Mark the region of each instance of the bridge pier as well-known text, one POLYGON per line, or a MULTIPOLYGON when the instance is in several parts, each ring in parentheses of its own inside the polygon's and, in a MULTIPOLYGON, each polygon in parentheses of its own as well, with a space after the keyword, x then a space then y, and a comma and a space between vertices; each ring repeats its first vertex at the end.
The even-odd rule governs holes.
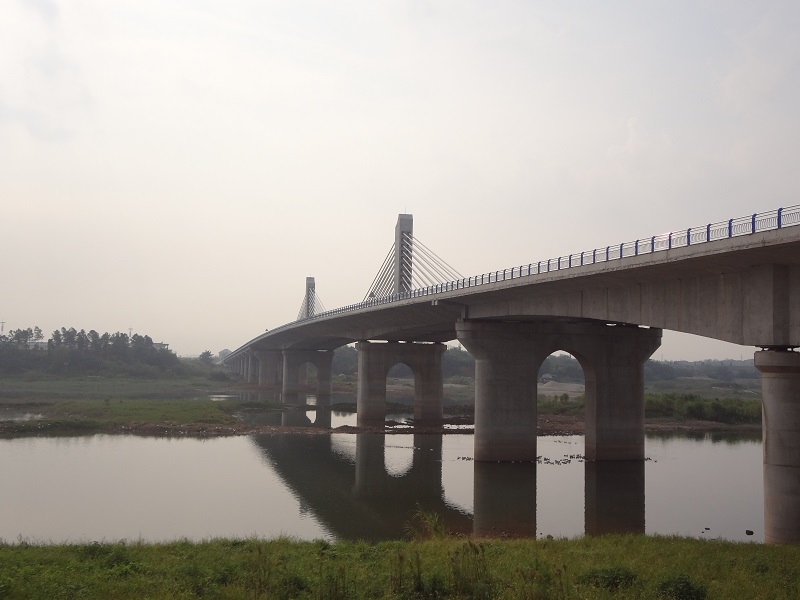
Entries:
POLYGON ((644 362, 660 346, 661 330, 590 323, 519 323, 461 320, 456 325, 458 339, 476 359, 475 390, 475 461, 536 461, 538 371, 546 357, 558 350, 569 352, 580 362, 585 376, 586 430, 586 459, 591 460, 644 460, 644 362))
POLYGON ((282 394, 284 403, 293 403, 297 401, 298 394, 306 391, 307 383, 302 376, 306 371, 305 366, 309 363, 314 365, 317 370, 317 381, 316 390, 317 406, 329 407, 331 402, 332 388, 332 381, 331 370, 333 355, 333 350, 283 350, 283 359, 282 394))
POLYGON ((258 362, 258 382, 259 386, 265 386, 276 387, 281 384, 282 364, 282 356, 281 351, 275 350, 273 351, 255 351, 254 354, 258 362))
POLYGON ((768 350, 755 352, 754 363, 761 374, 762 392, 762 432, 764 486, 765 544, 787 544, 800 542, 800 353, 785 351, 768 350))
POLYGON ((402 343, 397 342, 377 343, 363 341, 356 344, 358 352, 358 374, 357 411, 359 424, 381 423, 385 420, 386 408, 386 381, 389 370, 396 364, 401 363, 406 364, 413 372, 415 381, 414 390, 414 422, 441 421, 442 415, 443 381, 441 363, 445 348, 444 344, 402 343))
POLYGON ((254 373, 255 371, 253 363, 254 358, 252 354, 248 352, 245 357, 244 364, 244 380, 248 383, 252 383, 254 380, 254 373))

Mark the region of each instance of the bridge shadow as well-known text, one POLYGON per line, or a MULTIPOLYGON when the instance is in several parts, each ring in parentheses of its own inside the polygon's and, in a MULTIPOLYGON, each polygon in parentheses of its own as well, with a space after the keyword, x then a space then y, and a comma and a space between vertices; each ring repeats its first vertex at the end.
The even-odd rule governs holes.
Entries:
MULTIPOLYGON (((355 454, 338 451, 329 432, 315 435, 259 435, 252 438, 259 450, 306 510, 315 515, 321 525, 337 539, 376 541, 401 538, 408 535, 420 512, 435 513, 444 529, 450 533, 494 537, 535 537, 537 532, 537 465, 533 463, 474 463, 473 515, 446 502, 442 480, 442 434, 414 434, 411 466, 402 475, 391 475, 386 468, 386 434, 354 433, 355 454)), ((586 462, 585 469, 585 535, 598 535, 610 533, 645 533, 644 462, 639 461, 586 462)))

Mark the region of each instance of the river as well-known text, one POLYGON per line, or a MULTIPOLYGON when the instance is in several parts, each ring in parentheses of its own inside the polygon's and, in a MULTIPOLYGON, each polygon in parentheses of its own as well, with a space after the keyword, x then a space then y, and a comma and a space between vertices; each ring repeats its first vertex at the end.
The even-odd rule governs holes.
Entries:
MULTIPOLYGON (((43 437, 0 440, 0 538, 6 542, 52 543, 119 540, 157 542, 179 539, 201 540, 214 537, 261 538, 288 536, 299 539, 391 539, 406 536, 417 512, 436 513, 449 531, 478 534, 571 537, 617 531, 763 542, 763 496, 761 444, 759 439, 647 435, 645 462, 606 464, 583 461, 583 436, 539 437, 539 464, 485 464, 472 461, 472 435, 322 433, 315 435, 284 434, 200 439, 174 439, 128 436, 43 437)), ((345 415, 333 415, 334 427, 352 418, 345 415)))

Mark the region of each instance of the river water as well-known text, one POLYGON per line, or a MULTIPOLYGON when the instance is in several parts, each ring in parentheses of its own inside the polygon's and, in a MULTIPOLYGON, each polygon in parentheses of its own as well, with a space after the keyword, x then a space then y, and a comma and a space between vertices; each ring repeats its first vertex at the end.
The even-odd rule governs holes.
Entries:
MULTIPOLYGON (((539 437, 539 464, 485 464, 472 461, 473 435, 455 433, 443 435, 322 433, 315 435, 266 435, 204 439, 173 439, 107 435, 0 440, 0 538, 7 542, 49 543, 122 540, 156 542, 180 539, 201 540, 214 537, 273 538, 282 535, 300 539, 391 539, 405 536, 417 511, 435 512, 450 531, 479 534, 569 537, 619 531, 763 542, 763 497, 761 440, 738 438, 647 436, 645 462, 607 464, 583 462, 583 436, 539 437)), ((334 427, 353 417, 333 415, 334 427)))

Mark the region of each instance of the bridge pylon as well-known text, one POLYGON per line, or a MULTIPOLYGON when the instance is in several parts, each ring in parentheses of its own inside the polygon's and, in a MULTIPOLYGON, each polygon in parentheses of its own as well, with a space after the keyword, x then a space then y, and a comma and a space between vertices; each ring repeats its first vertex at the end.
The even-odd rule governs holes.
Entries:
POLYGON ((413 247, 413 215, 409 214, 399 214, 395 230, 394 277, 394 287, 393 292, 396 294, 408 292, 413 288, 413 257, 412 253, 413 247))
POLYGON ((306 277, 306 284, 304 297, 298 317, 298 320, 305 319, 314 316, 315 312, 315 277, 306 277))

